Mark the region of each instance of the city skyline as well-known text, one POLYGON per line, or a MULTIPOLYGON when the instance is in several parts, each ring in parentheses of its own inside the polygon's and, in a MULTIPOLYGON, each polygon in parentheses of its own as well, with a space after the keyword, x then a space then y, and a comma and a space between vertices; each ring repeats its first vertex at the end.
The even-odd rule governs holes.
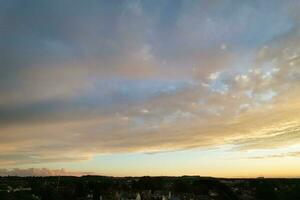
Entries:
POLYGON ((95 174, 113 176, 169 176, 192 175, 223 177, 300 177, 300 81, 300 2, 295 0, 249 1, 228 0, 196 1, 165 0, 161 1, 139 0, 117 1, 80 1, 62 0, 40 1, 2 0, 0 7, 0 176, 13 174, 24 175, 74 175, 95 174))

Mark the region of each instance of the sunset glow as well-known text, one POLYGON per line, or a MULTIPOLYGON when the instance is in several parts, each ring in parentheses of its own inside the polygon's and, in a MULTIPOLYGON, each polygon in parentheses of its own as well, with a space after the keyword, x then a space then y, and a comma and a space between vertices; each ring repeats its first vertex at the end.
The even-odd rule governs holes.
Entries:
POLYGON ((167 0, 163 1, 140 0, 116 1, 73 1, 65 0, 31 1, 7 0, 0 3, 0 175, 53 175, 62 174, 71 175, 94 174, 118 176, 169 175, 195 175, 221 177, 300 177, 300 1, 293 0, 255 1, 236 1, 232 0, 218 1, 167 0))

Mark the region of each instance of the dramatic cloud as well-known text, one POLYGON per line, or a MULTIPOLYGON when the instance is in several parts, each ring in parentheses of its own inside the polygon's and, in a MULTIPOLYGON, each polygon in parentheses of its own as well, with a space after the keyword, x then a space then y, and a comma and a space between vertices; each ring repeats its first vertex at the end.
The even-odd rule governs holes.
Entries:
MULTIPOLYGON (((300 143, 300 48, 299 2, 295 1, 212 1, 175 1, 167 0, 159 3, 150 1, 71 1, 67 0, 39 1, 24 1, 13 0, 0 2, 0 119, 0 164, 8 167, 32 164, 85 161, 91 159, 96 155, 119 153, 158 152, 188 149, 199 147, 215 147, 229 144, 233 146, 232 151, 245 151, 253 149, 272 149, 300 143)), ((0 172, 6 174, 16 173, 13 171, 0 172)))

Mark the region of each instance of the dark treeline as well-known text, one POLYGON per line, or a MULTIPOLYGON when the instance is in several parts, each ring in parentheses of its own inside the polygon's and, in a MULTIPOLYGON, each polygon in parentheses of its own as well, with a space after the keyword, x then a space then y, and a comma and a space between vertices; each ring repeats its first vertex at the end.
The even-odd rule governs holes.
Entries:
POLYGON ((137 199, 136 194, 141 194, 141 199, 163 199, 165 195, 169 199, 195 199, 230 200, 256 199, 259 200, 293 200, 300 199, 300 179, 220 179, 205 177, 190 176, 178 177, 126 177, 122 178, 98 176, 84 176, 82 177, 0 177, 0 200, 74 200, 127 199, 137 199))

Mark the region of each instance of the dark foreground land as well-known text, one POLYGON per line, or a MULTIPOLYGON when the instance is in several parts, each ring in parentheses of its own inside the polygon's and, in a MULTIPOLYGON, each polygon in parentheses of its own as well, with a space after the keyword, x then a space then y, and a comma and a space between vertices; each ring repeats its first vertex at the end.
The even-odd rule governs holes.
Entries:
POLYGON ((130 200, 223 200, 300 200, 300 179, 265 179, 261 178, 255 179, 220 179, 214 178, 193 176, 173 177, 127 177, 121 178, 97 176, 84 176, 82 177, 0 177, 0 200, 130 200))

